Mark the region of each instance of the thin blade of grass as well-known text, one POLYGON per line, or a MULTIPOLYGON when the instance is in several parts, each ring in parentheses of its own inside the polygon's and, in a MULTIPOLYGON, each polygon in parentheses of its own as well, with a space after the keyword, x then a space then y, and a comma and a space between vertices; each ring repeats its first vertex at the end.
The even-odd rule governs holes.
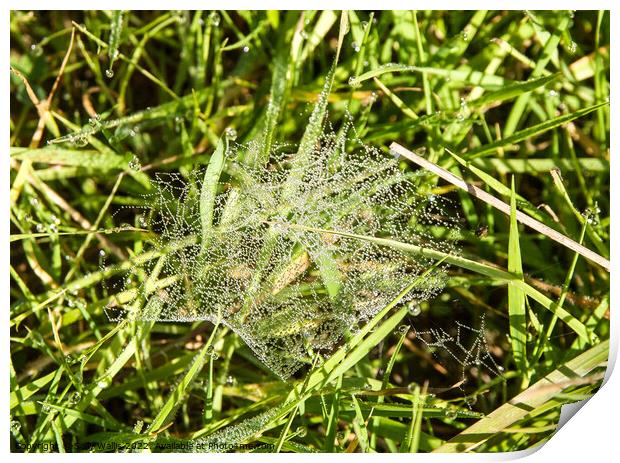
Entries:
MULTIPOLYGON (((479 198, 507 215, 510 215, 510 207, 505 203, 501 201, 479 188, 466 182, 458 177, 435 164, 428 161, 394 142, 390 146, 390 150, 397 155, 401 155, 441 177, 445 180, 479 198)), ((587 259, 596 263, 608 271, 610 270, 610 261, 599 255, 562 234, 552 229, 546 225, 528 216, 520 211, 516 211, 517 220, 568 248, 580 254, 587 259)))
POLYGON ((224 165, 224 161, 227 144, 224 136, 218 142, 215 150, 205 172, 200 195, 200 210, 202 237, 202 243, 203 249, 207 245, 213 226, 213 216, 218 185, 220 176, 224 165))
MULTIPOLYGON (((510 336, 512 345, 514 360, 518 368, 524 375, 524 382, 527 370, 527 362, 526 347, 527 337, 526 300, 524 291, 519 287, 515 285, 508 285, 508 306, 510 330, 510 336)), ((511 208, 510 219, 510 227, 508 251, 508 271, 514 274, 522 280, 523 276, 522 262, 519 241, 519 234, 516 216, 516 202, 514 182, 513 176, 511 185, 510 208, 511 208)))
POLYGON ((556 117, 514 133, 499 140, 468 151, 467 155, 467 159, 471 160, 487 154, 493 153, 499 149, 528 139, 582 117, 596 110, 609 104, 608 102, 603 102, 575 111, 571 113, 556 117))

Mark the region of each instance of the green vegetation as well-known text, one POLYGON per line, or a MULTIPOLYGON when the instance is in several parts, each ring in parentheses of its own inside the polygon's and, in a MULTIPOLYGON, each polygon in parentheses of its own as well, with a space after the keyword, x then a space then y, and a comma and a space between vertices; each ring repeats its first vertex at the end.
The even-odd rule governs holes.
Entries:
POLYGON ((562 405, 589 397, 599 388, 606 365, 609 340, 609 271, 518 222, 519 210, 609 260, 609 12, 434 11, 354 12, 311 11, 11 12, 11 372, 11 446, 14 451, 154 451, 411 452, 512 451, 539 445, 553 435, 562 405), (490 193, 510 207, 507 215, 389 151, 394 141, 490 193), (366 317, 352 310, 344 323, 332 323, 345 308, 373 302, 366 317), (237 255, 231 255, 254 238, 261 245, 237 255), (243 292, 223 283, 248 279, 243 292), (280 309, 252 313, 264 302, 280 309), (222 234, 241 223, 243 232, 222 234), (329 167, 314 171, 319 160, 329 167))

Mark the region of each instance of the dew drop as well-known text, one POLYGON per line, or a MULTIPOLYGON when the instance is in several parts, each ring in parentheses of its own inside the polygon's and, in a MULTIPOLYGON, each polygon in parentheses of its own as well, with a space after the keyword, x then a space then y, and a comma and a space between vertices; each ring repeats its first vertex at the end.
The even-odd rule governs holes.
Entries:
POLYGON ((42 48, 38 45, 36 44, 32 44, 30 47, 31 54, 36 57, 37 57, 41 56, 43 52, 42 48))
POLYGON ((141 420, 137 420, 133 428, 133 432, 137 434, 141 432, 144 424, 145 423, 141 420))
POLYGON ((19 421, 15 420, 11 420, 10 427, 12 432, 14 433, 18 433, 21 429, 21 424, 19 421))
POLYGON ((453 420, 457 418, 458 414, 456 410, 449 409, 447 410, 446 411, 446 418, 453 420))
POLYGON ((571 41, 568 46, 568 51, 572 54, 574 54, 577 50, 577 45, 575 41, 571 41))
POLYGON ((304 426, 300 426, 296 429, 296 433, 298 437, 305 437, 307 434, 307 428, 304 426))
POLYGON ((114 71, 110 68, 111 69, 107 69, 105 72, 106 77, 112 79, 114 75, 114 71))
POLYGON ((287 228, 287 226, 286 225, 282 223, 276 222, 271 225, 271 229, 276 233, 282 233, 286 232, 287 228))
POLYGON ((217 12, 213 11, 209 16, 208 19, 210 24, 214 27, 218 27, 220 24, 221 20, 220 16, 217 12))
POLYGON ((237 132, 234 128, 230 127, 227 127, 225 130, 225 135, 227 139, 231 140, 235 140, 237 137, 237 132))
POLYGON ((353 42, 351 45, 355 52, 359 52, 361 49, 360 45, 356 42, 353 42))
POLYGON ((102 377, 104 378, 100 378, 97 383, 97 387, 101 389, 104 389, 110 386, 112 381, 111 382, 111 378, 107 377, 102 377))
POLYGON ((77 391, 76 391, 70 396, 69 401, 69 403, 73 405, 76 405, 81 399, 81 393, 77 391))
POLYGON ((129 168, 135 171, 139 171, 142 167, 142 166, 138 157, 134 155, 128 164, 129 168))
POLYGON ((250 51, 250 47, 246 45, 247 46, 244 46, 242 50, 244 53, 248 53, 250 51))
POLYGON ((409 301, 407 304, 407 309, 410 315, 413 316, 417 316, 421 314, 421 309, 419 303, 416 301, 409 301))
POLYGON ((101 257, 105 257, 106 255, 106 254, 105 250, 101 249, 99 252, 99 254, 101 257))

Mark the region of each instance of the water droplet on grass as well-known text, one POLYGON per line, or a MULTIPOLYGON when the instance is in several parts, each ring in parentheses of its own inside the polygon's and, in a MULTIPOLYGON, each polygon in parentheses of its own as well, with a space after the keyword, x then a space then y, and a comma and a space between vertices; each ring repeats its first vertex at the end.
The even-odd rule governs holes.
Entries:
POLYGON ((32 44, 30 47, 30 51, 33 56, 37 57, 41 56, 43 52, 42 48, 38 45, 36 44, 32 44))
POLYGON ((15 420, 11 420, 10 427, 12 432, 15 433, 15 434, 20 432, 21 428, 21 424, 19 421, 15 420))
POLYGON ((70 396, 69 401, 70 405, 74 405, 78 404, 81 399, 81 393, 77 391, 76 391, 70 396))
POLYGON ((407 309, 410 315, 413 316, 417 316, 421 314, 421 308, 418 302, 416 301, 409 301, 407 304, 407 309))
POLYGON ((142 167, 142 166, 138 157, 134 155, 131 160, 130 160, 128 165, 130 169, 134 170, 135 171, 139 171, 142 167))
POLYGON ((106 77, 112 79, 114 75, 114 71, 111 69, 107 69, 105 72, 106 77))
POLYGON ((112 382, 112 381, 110 377, 101 377, 97 382, 97 387, 101 389, 104 389, 110 386, 112 382))
POLYGON ((577 50, 577 44, 575 41, 571 41, 568 46, 568 49, 569 53, 574 54, 577 50))
POLYGON ((227 139, 231 140, 235 140, 237 137, 237 132, 234 128, 230 127, 227 127, 225 130, 225 135, 227 139))
POLYGON ((221 19, 220 14, 214 11, 208 16, 209 23, 214 27, 218 27, 220 25, 221 19))
POLYGON ((139 434, 142 430, 144 423, 142 420, 137 420, 133 428, 133 432, 137 434, 139 434))

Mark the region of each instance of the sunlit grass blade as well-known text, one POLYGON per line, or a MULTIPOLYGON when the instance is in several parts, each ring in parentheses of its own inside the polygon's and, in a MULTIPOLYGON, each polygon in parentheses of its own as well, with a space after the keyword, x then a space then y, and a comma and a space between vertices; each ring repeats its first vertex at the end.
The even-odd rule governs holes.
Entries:
MULTIPOLYGON (((527 336, 526 300, 524 291, 519 287, 515 285, 508 285, 508 305, 510 329, 510 334, 514 359, 518 369, 525 375, 528 367, 527 362, 526 346, 527 336)), ((510 207, 511 205, 510 224, 509 242, 508 249, 508 271, 514 274, 518 278, 523 279, 523 273, 518 226, 516 218, 516 201, 513 176, 511 186, 510 207)), ((524 377, 524 384, 527 385, 527 381, 524 377)))

